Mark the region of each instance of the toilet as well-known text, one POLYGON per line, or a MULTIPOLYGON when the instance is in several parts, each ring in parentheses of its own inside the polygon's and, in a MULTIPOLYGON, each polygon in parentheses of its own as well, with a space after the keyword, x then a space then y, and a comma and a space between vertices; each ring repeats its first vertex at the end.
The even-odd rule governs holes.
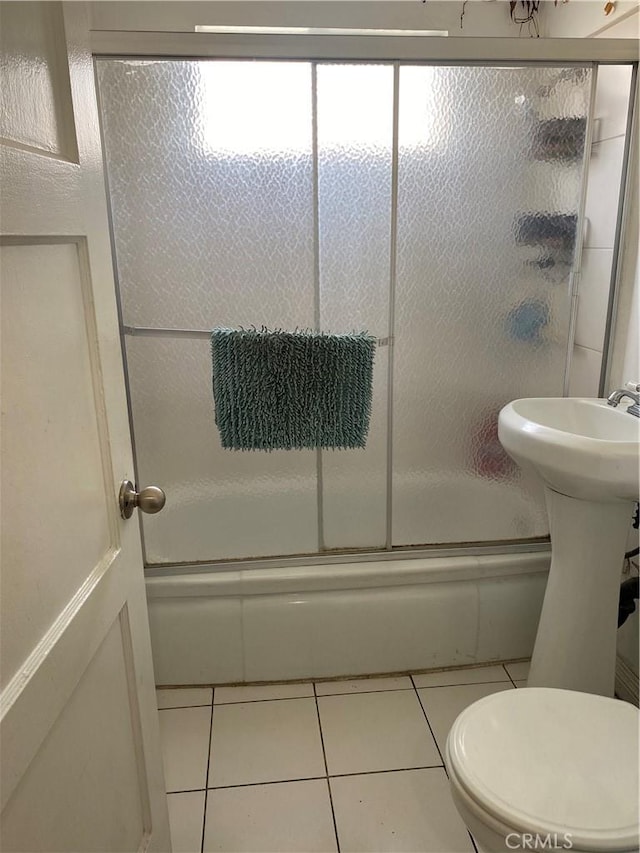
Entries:
POLYGON ((483 852, 571 850, 575 853, 625 853, 639 850, 638 819, 638 709, 625 702, 601 696, 551 688, 524 688, 498 692, 473 703, 458 716, 448 735, 445 758, 453 799, 463 820, 483 852))

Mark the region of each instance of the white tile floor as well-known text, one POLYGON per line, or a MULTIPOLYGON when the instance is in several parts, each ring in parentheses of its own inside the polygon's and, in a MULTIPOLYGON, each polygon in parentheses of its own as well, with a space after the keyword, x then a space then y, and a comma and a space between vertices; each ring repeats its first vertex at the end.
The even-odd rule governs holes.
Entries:
POLYGON ((240 687, 169 689, 157 690, 173 846, 175 853, 250 853, 301 853, 418 851, 422 853, 471 853, 476 849, 452 802, 441 755, 448 731, 459 711, 484 695, 526 684, 528 662, 415 675, 333 682, 240 687))

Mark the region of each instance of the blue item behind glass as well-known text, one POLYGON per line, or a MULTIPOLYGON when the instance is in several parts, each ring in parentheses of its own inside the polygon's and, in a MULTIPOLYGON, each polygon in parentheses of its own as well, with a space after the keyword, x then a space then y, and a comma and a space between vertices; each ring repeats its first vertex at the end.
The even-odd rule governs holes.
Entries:
POLYGON ((548 323, 550 314, 548 305, 542 300, 529 299, 522 302, 509 313, 506 319, 507 334, 514 340, 532 343, 541 342, 541 332, 548 323))

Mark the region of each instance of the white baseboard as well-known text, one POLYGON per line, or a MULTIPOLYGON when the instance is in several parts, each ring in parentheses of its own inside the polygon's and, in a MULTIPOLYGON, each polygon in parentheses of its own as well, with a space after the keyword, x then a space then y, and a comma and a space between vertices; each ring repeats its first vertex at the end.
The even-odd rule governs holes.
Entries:
POLYGON ((161 685, 234 683, 335 677, 418 670, 530 657, 533 646, 551 557, 549 552, 454 557, 292 568, 177 574, 146 579, 156 682, 161 685))

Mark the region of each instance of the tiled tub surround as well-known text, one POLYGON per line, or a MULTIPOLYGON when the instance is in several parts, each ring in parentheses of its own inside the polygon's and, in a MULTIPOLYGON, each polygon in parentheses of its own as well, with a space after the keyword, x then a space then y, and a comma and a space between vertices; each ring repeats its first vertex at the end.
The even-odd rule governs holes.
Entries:
POLYGON ((594 132, 589 170, 589 183, 585 210, 586 224, 574 343, 570 372, 569 396, 597 397, 598 393, 610 284, 626 126, 631 68, 627 66, 601 66, 598 71, 598 81, 595 108, 594 132))
POLYGON ((331 678, 471 665, 531 656, 550 562, 550 550, 536 552, 464 556, 212 572, 174 574, 146 579, 156 682, 160 685, 233 683, 331 678))
POLYGON ((225 853, 307 851, 419 851, 423 853, 472 853, 475 847, 451 800, 442 754, 449 728, 463 708, 485 695, 526 684, 527 662, 410 675, 336 681, 232 687, 157 690, 174 852, 220 851, 225 853))

